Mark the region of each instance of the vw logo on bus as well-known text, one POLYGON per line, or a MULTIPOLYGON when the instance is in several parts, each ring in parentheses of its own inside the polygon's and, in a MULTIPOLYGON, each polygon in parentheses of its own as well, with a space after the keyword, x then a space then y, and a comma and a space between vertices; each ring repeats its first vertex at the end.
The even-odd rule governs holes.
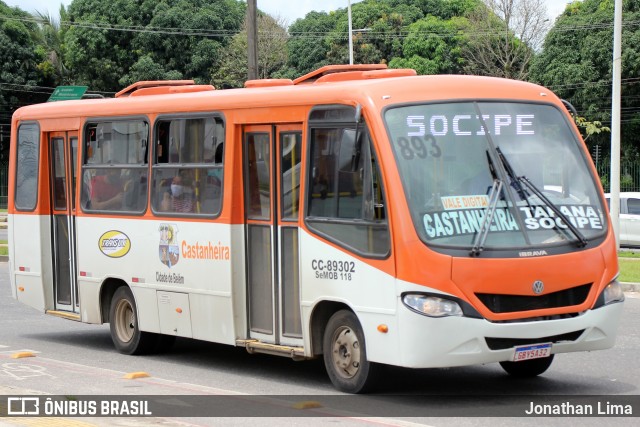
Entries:
POLYGON ((131 247, 131 243, 130 240, 126 234, 120 231, 112 230, 104 233, 99 240, 99 250, 105 255, 112 258, 119 258, 125 256, 129 251, 131 247))
POLYGON ((544 284, 542 281, 538 280, 534 282, 532 286, 533 292, 537 295, 541 294, 544 290, 544 284))

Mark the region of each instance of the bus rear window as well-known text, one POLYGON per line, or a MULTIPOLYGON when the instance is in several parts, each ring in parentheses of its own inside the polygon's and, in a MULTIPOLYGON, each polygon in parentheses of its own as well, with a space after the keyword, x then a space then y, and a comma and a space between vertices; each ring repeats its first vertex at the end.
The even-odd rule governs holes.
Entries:
POLYGON ((17 160, 16 167, 16 184, 15 207, 20 210, 34 210, 36 206, 38 193, 37 186, 40 141, 39 140, 39 128, 37 124, 33 123, 31 124, 24 124, 19 127, 18 134, 17 160))

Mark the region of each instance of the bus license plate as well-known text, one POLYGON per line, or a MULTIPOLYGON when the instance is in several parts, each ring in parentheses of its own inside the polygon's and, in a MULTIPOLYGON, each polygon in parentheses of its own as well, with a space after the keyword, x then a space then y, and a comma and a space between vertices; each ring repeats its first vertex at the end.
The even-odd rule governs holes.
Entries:
POLYGON ((542 344, 538 344, 516 347, 513 358, 515 362, 534 359, 539 358, 549 357, 551 354, 551 343, 546 343, 542 344))

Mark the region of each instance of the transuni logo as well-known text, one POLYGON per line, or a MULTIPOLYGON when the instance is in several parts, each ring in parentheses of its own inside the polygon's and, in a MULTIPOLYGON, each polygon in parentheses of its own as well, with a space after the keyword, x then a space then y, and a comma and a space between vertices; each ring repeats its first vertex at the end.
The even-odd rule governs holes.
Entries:
POLYGON ((129 238, 125 233, 116 230, 112 230, 104 233, 100 238, 98 243, 100 251, 105 255, 112 258, 119 258, 125 256, 129 251, 131 247, 131 242, 129 238))

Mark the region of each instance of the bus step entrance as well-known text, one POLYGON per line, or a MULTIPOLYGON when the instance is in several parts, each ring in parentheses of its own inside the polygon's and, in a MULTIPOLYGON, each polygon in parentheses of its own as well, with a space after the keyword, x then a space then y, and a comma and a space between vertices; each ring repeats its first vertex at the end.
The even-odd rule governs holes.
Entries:
POLYGON ((81 318, 79 314, 70 312, 53 310, 46 310, 46 314, 71 320, 77 321, 81 321, 81 318))
POLYGON ((295 347, 265 343, 259 341, 254 339, 248 339, 244 340, 236 340, 236 346, 245 347, 250 354, 259 353, 289 357, 296 361, 307 359, 303 347, 295 347))

